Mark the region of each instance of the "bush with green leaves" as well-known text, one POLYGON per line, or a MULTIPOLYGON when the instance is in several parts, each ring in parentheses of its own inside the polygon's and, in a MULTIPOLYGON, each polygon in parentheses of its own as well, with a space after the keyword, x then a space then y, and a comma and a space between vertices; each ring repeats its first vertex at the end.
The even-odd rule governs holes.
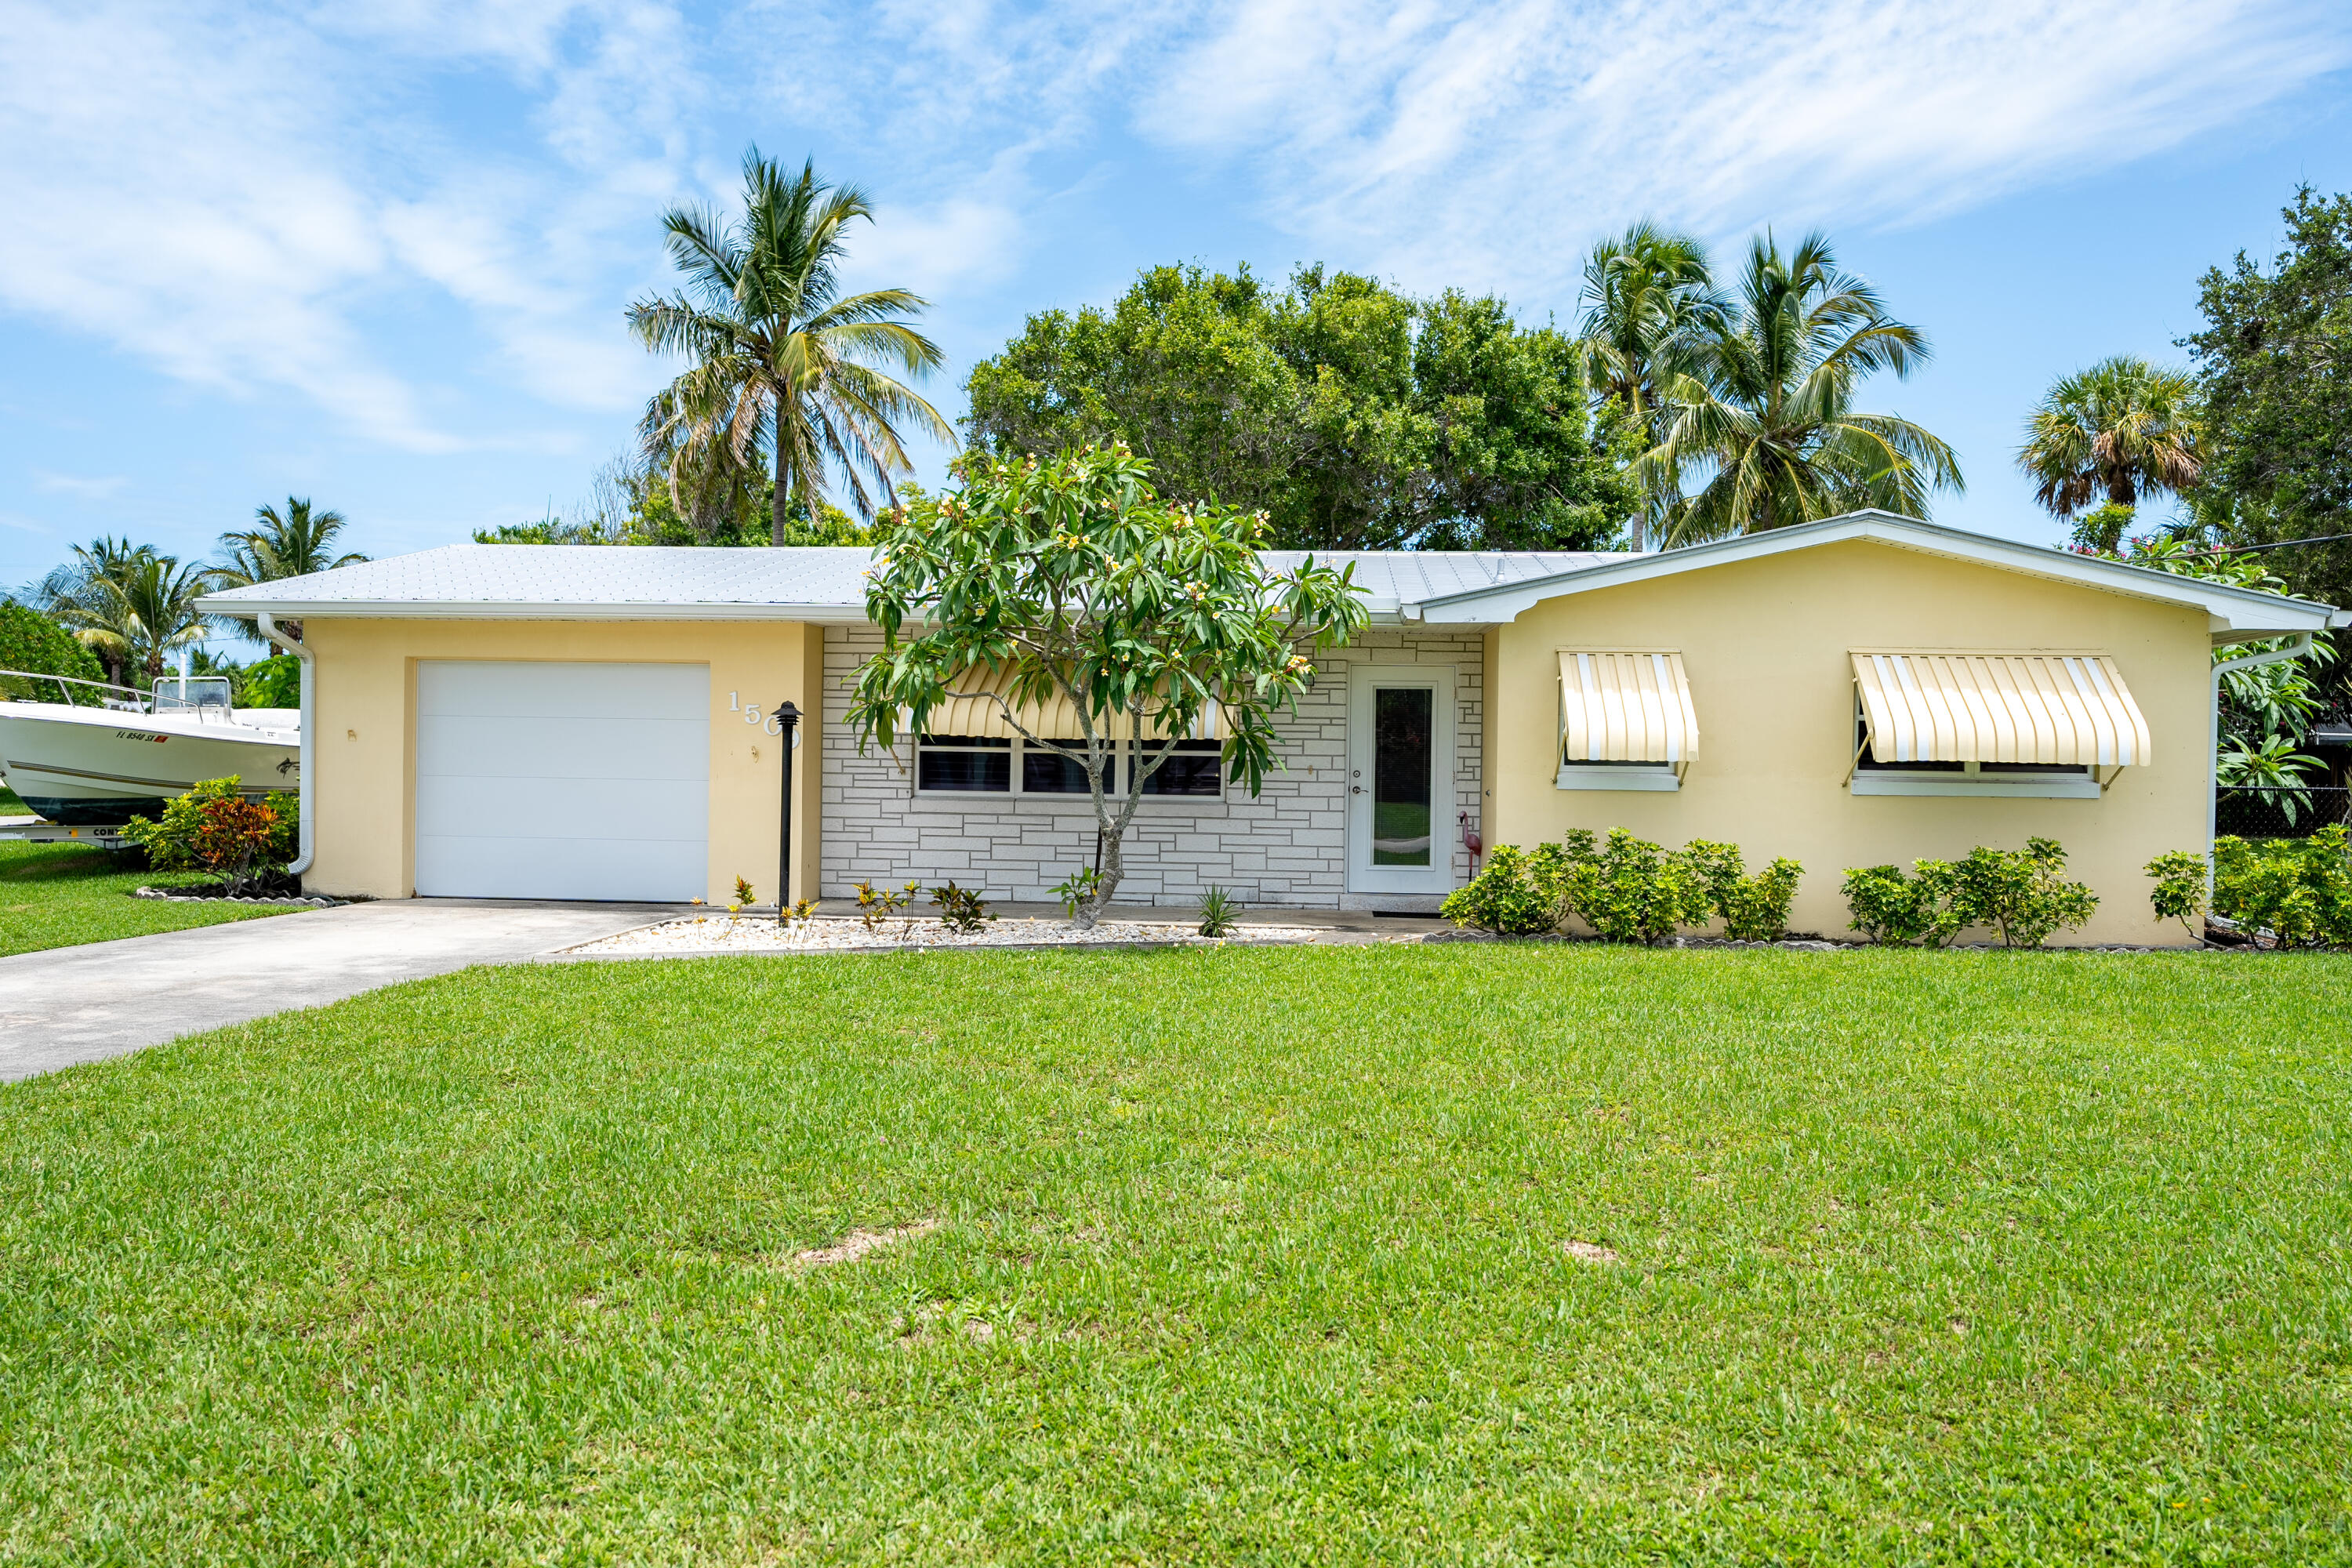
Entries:
POLYGON ((160 821, 134 816, 126 826, 123 837, 146 850, 151 867, 158 870, 201 869, 218 877, 229 891, 250 891, 277 880, 295 851, 298 823, 297 797, 275 791, 257 802, 240 795, 238 775, 197 783, 185 794, 166 801, 160 821))
POLYGON ((1961 924, 1986 927, 1998 932, 2004 947, 2038 947, 2057 931, 2078 929, 2091 919, 2100 900, 2086 883, 2064 881, 2065 851, 2056 840, 2030 837, 2022 852, 1978 847, 1956 865, 1954 903, 1961 924))
POLYGON ((940 908, 942 925, 951 931, 967 933, 979 933, 998 918, 990 908, 979 889, 962 889, 953 879, 931 889, 931 902, 940 908))
POLYGON ((1850 907, 1849 929, 1861 932, 1873 943, 1890 946, 1944 946, 1958 930, 1951 921, 1948 898, 1952 868, 1948 862, 1924 860, 1915 862, 1916 876, 1893 864, 1847 869, 1841 889, 1850 907))
POLYGON ((2306 838, 2252 840, 2225 836, 2215 840, 2211 907, 2215 914, 2270 934, 2281 950, 2352 946, 2352 856, 2345 826, 2333 824, 2306 838))
MULTIPOLYGON (((1529 935, 1549 932, 1559 926, 1560 914, 1556 887, 1539 884, 1528 852, 1517 846, 1504 845, 1494 847, 1483 870, 1471 882, 1449 895, 1441 907, 1441 915, 1459 926, 1487 931, 1499 935, 1529 935)), ((1548 850, 1557 852, 1558 846, 1539 846, 1538 856, 1548 850)), ((1541 879, 1548 884, 1556 879, 1548 876, 1541 879)))
POLYGON ((1958 862, 1919 859, 1908 877, 1895 865, 1848 869, 1842 889, 1849 901, 1850 927, 1880 944, 1946 946, 1966 927, 1992 929, 2006 947, 2038 946, 2057 931, 2082 927, 2093 916, 2099 900, 2087 884, 2063 880, 2065 851, 2055 840, 2032 837, 2021 851, 1978 847, 1958 862))
POLYGON ((1592 833, 1580 829, 1565 836, 1561 847, 1566 864, 1559 878, 1561 910, 1582 921, 1604 940, 1654 944, 1665 941, 1684 926, 1703 923, 1711 912, 1708 883, 1685 858, 1616 826, 1597 846, 1592 833))
POLYGON ((2193 939, 2203 942, 2203 931, 2192 923, 2205 913, 2208 907, 2208 862, 2194 851, 2170 851, 2154 857, 2144 868, 2154 883, 2150 894, 2151 906, 2158 920, 2177 920, 2193 939))
POLYGON ((1734 940, 1776 942, 1786 935, 1789 914, 1802 871, 1801 863, 1790 858, 1778 858, 1754 877, 1746 876, 1742 854, 1737 845, 1694 839, 1680 853, 1682 862, 1704 885, 1708 907, 1723 923, 1725 935, 1734 940))

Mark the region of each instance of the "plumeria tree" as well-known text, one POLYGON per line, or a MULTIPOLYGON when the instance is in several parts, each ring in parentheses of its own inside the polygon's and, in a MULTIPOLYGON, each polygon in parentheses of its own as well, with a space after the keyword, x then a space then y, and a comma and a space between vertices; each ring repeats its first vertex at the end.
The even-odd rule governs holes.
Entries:
POLYGON ((1028 744, 1065 757, 1085 771, 1102 842, 1101 875, 1076 905, 1077 922, 1091 928, 1123 880, 1122 843, 1151 776, 1213 711, 1228 778, 1255 795, 1278 760, 1275 721, 1315 679, 1312 651, 1348 642, 1370 618, 1351 574, 1313 560, 1276 568, 1259 554, 1265 515, 1161 501, 1148 482, 1150 465, 1123 446, 1075 449, 1051 460, 967 454, 952 469, 962 488, 893 513, 877 538, 866 603, 885 645, 857 669, 848 724, 862 744, 895 745, 901 733, 923 734, 932 710, 955 699, 984 698, 1028 744), (1066 702, 1079 734, 1045 733, 1037 715, 1066 702), (1116 792, 1120 749, 1131 750, 1124 793, 1116 792))

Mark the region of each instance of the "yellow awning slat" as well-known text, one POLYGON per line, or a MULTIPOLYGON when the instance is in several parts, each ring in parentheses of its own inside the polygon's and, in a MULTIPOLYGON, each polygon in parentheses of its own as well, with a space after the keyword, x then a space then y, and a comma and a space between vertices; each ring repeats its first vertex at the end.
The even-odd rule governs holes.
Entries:
MULTIPOLYGON (((931 734, 1012 739, 1019 736, 995 699, 1009 696, 1013 683, 1009 669, 970 669, 945 683, 950 696, 929 710, 925 731, 931 734)), ((1084 739, 1076 703, 1058 694, 1042 704, 1015 705, 1029 733, 1042 739, 1074 742, 1084 739)), ((1108 724, 1097 721, 1097 733, 1122 741, 1133 731, 1124 714, 1112 714, 1108 724)), ((1213 702, 1194 727, 1194 739, 1218 739, 1216 707, 1213 702)), ((1146 721, 1146 739, 1159 740, 1163 732, 1156 723, 1146 721)))
POLYGON ((1698 730, 1688 681, 1678 652, 1561 651, 1560 656, 1561 762, 1654 762, 1679 764, 1694 760, 1698 747, 1698 730))
POLYGON ((1852 657, 1873 755, 1881 763, 1940 762, 2032 763, 2101 767, 2142 764, 2148 760, 2151 742, 2147 723, 2111 657, 2088 655, 1981 655, 1855 652, 1852 657))

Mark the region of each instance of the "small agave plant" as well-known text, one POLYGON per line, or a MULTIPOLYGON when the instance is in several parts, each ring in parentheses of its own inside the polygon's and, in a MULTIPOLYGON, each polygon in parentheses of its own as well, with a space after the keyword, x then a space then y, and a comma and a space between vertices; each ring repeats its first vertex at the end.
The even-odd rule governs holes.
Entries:
POLYGON ((1218 938, 1228 936, 1236 929, 1239 903, 1227 889, 1213 885, 1205 891, 1200 906, 1198 931, 1202 937, 1218 938))

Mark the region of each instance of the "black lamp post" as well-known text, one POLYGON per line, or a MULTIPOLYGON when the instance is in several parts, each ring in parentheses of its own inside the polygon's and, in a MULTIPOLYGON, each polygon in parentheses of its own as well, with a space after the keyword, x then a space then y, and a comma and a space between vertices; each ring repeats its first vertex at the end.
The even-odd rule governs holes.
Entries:
POLYGON ((786 923, 791 904, 789 874, 791 866, 793 752, 797 743, 796 727, 802 713, 791 700, 784 700, 772 715, 781 724, 782 740, 778 887, 779 925, 786 923))

